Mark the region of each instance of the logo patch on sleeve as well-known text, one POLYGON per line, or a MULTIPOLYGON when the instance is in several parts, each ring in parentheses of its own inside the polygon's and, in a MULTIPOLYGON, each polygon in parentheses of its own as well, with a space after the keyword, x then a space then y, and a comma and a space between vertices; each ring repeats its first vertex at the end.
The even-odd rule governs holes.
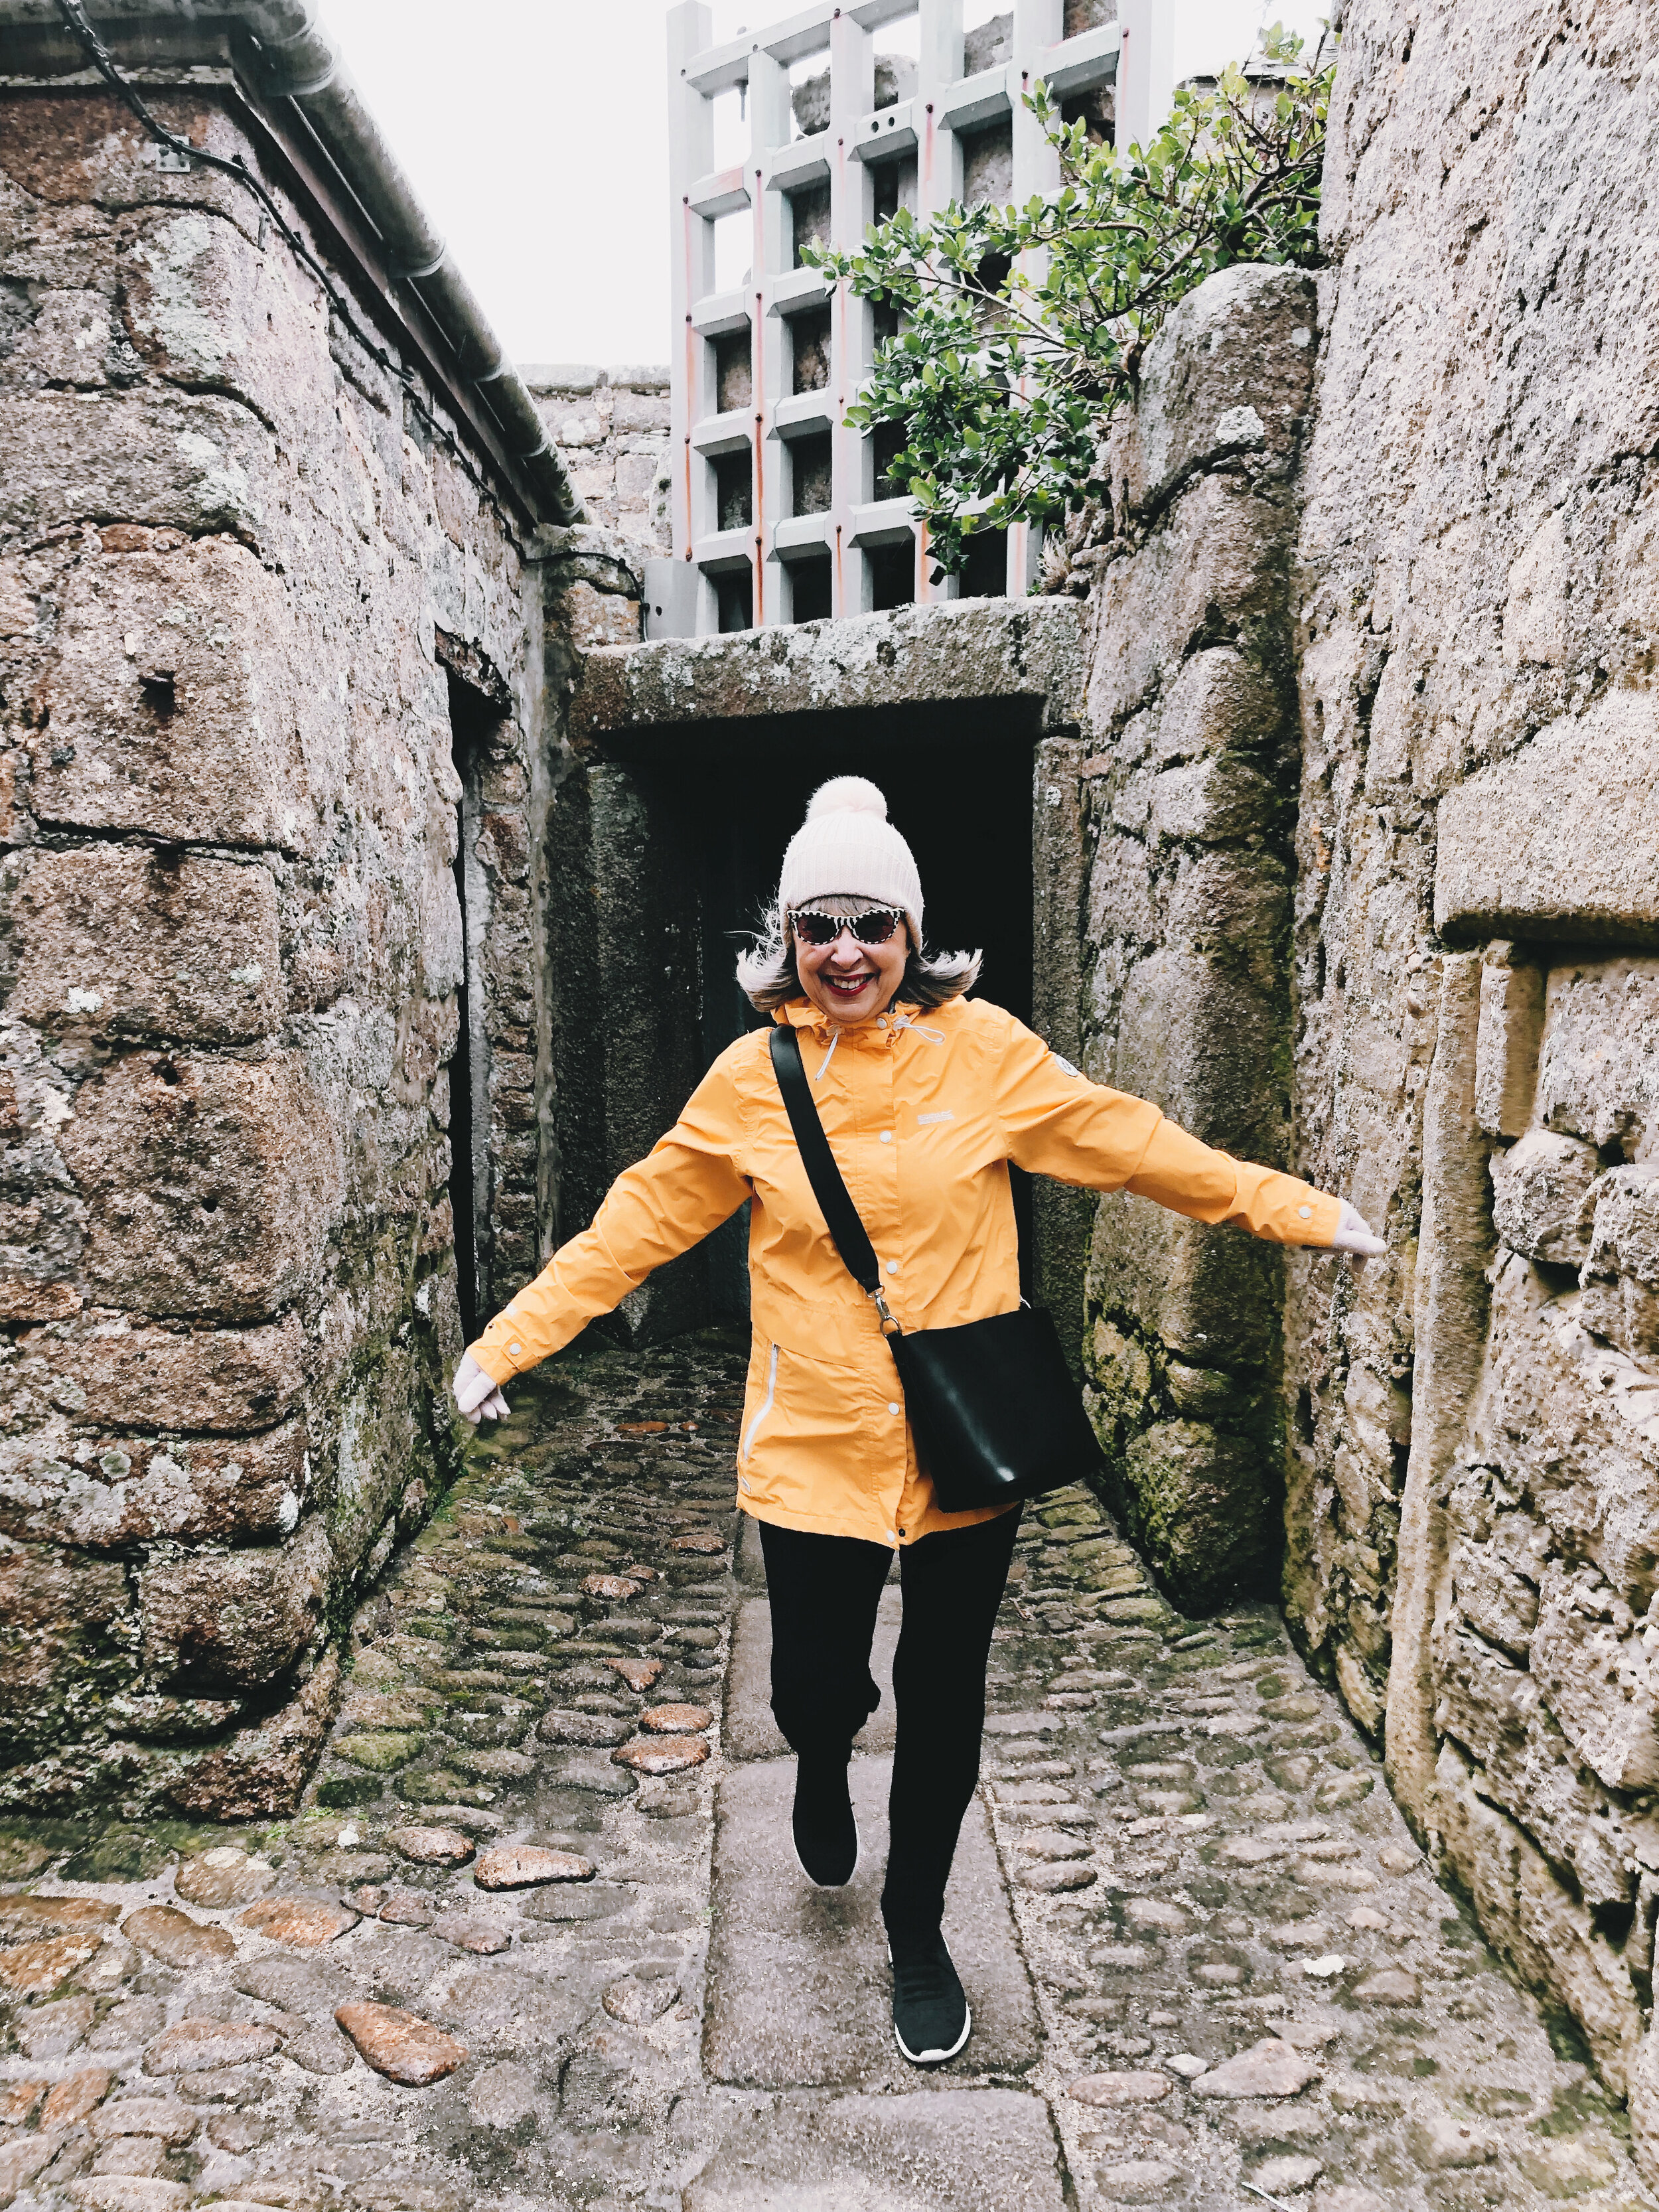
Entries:
POLYGON ((1069 1077, 1081 1080, 1081 1071, 1063 1056, 1051 1050, 1051 1057, 1062 1072, 1069 1077))

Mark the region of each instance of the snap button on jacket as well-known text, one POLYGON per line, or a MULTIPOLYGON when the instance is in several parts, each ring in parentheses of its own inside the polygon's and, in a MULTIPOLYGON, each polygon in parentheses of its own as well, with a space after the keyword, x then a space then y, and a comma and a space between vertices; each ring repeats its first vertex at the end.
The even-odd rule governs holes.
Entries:
MULTIPOLYGON (((738 1504, 752 1515, 787 1526, 895 1545, 990 1515, 941 1513, 917 1457, 877 1313, 841 1262, 808 1184, 769 1060, 765 1031, 749 1032, 720 1055, 671 1132, 613 1184, 591 1226, 565 1244, 470 1349, 498 1383, 537 1364, 750 1200, 749 1245, 754 1336, 738 1456, 738 1504)), ((981 1000, 958 1000, 924 1013, 902 1001, 880 1018, 837 1030, 803 997, 774 1017, 797 1026, 820 1119, 883 1267, 884 1297, 905 1329, 951 1327, 1017 1308, 1018 1246, 1006 1164, 1087 1188, 1131 1191, 1206 1224, 1228 1222, 1285 1245, 1329 1246, 1341 1203, 1291 1176, 1231 1158, 1170 1123, 1154 1105, 1088 1081, 1007 1012, 981 1000)))

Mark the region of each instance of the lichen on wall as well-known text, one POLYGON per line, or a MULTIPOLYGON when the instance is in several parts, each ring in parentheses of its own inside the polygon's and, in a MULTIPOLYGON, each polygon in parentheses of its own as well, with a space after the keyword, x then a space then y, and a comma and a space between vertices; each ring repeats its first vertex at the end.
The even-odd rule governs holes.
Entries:
MULTIPOLYGON (((1139 404, 1114 438, 1115 536, 1078 561, 1094 582, 1089 605, 1091 737, 1078 770, 1088 852, 1083 934, 1085 1066, 1097 1079, 1154 1101, 1174 1120, 1238 1156, 1286 1164, 1288 1103, 1288 938, 1295 750, 1290 550, 1297 519, 1291 486, 1311 386, 1315 308, 1311 283, 1296 271, 1245 265, 1212 277, 1177 307, 1148 351, 1139 404)), ((1273 1580, 1279 1494, 1279 1255, 1234 1231, 1188 1222, 1136 1198, 1111 1198, 1098 1206, 1088 1267, 1085 1356, 1091 1411, 1111 1462, 1114 1495, 1156 1570, 1183 1603, 1200 1609, 1273 1580)))
MULTIPOLYGON (((526 586, 527 530, 442 424, 438 393, 419 411, 345 331, 247 195, 220 174, 158 171, 131 117, 101 92, 10 88, 0 157, 0 1803, 49 1809, 96 1797, 234 1816, 292 1804, 328 1722, 339 1625, 447 1480, 446 1375, 460 1346, 450 1195, 450 1079, 463 975, 453 686, 492 722, 478 757, 471 861, 488 892, 475 919, 486 1149, 483 1240, 503 1290, 539 1262, 542 1169, 535 1100, 549 1039, 532 979, 533 861, 549 799, 526 586)), ((153 94, 174 128, 258 166, 230 91, 153 94)))
POLYGON ((1390 1781, 1499 1946, 1530 1982, 1574 2014, 1610 2082, 1633 2082, 1638 2141, 1655 2140, 1651 2016, 1659 1702, 1649 1653, 1658 1565, 1659 1341, 1652 1305, 1659 744, 1650 665, 1654 344, 1649 289, 1655 27, 1650 11, 1615 5, 1588 27, 1525 4, 1480 16, 1443 4, 1412 15, 1367 5, 1345 19, 1326 179, 1320 386, 1299 548, 1303 775, 1297 842, 1296 1115, 1307 1172, 1351 1195, 1389 1242, 1333 1308, 1314 1262, 1295 1263, 1286 1328, 1292 1429, 1286 1598, 1294 1627, 1386 1749, 1390 1781))

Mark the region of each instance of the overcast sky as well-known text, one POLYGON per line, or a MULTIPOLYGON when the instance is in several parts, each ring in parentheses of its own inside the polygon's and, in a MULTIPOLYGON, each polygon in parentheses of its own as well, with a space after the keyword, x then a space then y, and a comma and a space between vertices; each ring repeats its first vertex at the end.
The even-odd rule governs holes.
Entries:
MULTIPOLYGON (((324 14, 369 103, 514 359, 523 363, 659 362, 666 358, 668 311, 664 0, 324 0, 324 14)), ((1329 1, 1261 0, 1170 0, 1176 10, 1176 70, 1182 76, 1244 54, 1263 20, 1280 19, 1313 33, 1329 1)), ((716 39, 794 13, 800 0, 712 0, 716 39)), ((969 23, 998 11, 1008 0, 966 0, 969 23)))

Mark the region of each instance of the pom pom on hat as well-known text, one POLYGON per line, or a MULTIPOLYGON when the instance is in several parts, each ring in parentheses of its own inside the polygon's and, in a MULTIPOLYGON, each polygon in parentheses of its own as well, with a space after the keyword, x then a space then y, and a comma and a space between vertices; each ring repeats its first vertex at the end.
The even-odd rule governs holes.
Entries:
POLYGON ((887 803, 882 792, 870 780, 853 775, 833 778, 818 788, 809 802, 805 819, 810 822, 832 813, 848 812, 876 816, 885 821, 888 816, 887 803))
POLYGON ((802 825, 790 842, 784 858, 779 888, 779 902, 787 912, 821 898, 837 896, 863 897, 905 913, 917 948, 922 942, 923 902, 918 868, 907 842, 888 818, 885 797, 873 781, 848 775, 830 779, 812 795, 802 825))

